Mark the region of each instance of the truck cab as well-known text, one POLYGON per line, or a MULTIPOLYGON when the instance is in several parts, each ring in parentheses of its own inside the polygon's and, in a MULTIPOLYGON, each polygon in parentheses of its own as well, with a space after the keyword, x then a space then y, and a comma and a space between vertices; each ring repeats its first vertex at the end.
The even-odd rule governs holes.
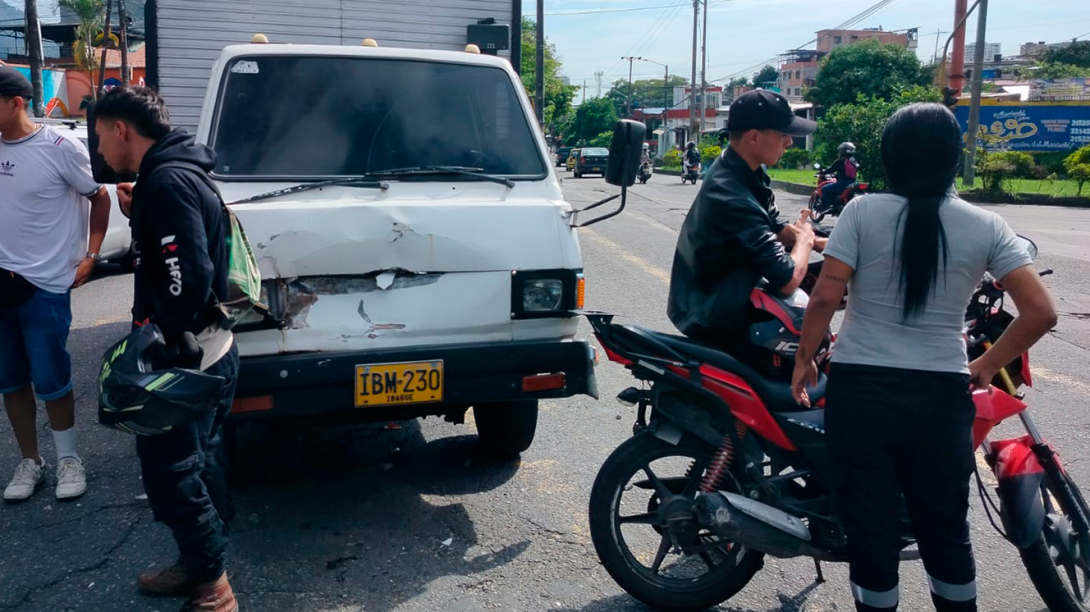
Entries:
POLYGON ((534 437, 540 400, 584 394, 596 396, 594 348, 575 337, 585 282, 578 240, 545 141, 517 75, 505 59, 467 52, 343 46, 252 44, 225 47, 212 70, 197 133, 198 140, 214 149, 218 160, 212 176, 245 229, 260 266, 264 310, 254 312, 234 329, 242 361, 232 419, 279 419, 396 420, 436 415, 461 423, 470 408, 484 449, 505 456, 526 450, 534 437))

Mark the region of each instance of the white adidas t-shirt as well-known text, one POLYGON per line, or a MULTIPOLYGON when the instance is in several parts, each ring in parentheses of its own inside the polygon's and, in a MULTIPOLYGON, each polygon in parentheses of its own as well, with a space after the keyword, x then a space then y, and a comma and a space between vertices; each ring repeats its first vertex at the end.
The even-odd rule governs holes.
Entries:
POLYGON ((77 267, 86 255, 90 207, 88 198, 101 188, 93 178, 88 152, 81 142, 45 125, 29 136, 15 141, 0 138, 0 267, 20 274, 40 289, 55 293, 65 293, 74 282, 77 267))

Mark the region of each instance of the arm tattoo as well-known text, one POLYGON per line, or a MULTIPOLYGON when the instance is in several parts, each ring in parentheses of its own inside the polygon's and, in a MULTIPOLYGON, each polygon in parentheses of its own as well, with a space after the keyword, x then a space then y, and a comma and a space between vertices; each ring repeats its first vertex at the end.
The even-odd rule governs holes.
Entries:
POLYGON ((847 284, 850 280, 848 278, 837 276, 830 274, 823 274, 823 277, 831 281, 836 282, 843 284, 847 284))

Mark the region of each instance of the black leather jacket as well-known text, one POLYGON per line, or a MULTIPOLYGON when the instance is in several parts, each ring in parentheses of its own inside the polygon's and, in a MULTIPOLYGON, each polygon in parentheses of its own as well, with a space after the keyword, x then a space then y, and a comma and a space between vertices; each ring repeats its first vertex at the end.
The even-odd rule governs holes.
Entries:
POLYGON ((760 168, 755 173, 733 149, 729 148, 712 165, 682 226, 674 258, 669 295, 668 316, 681 332, 695 338, 715 341, 739 338, 746 328, 746 307, 751 291, 763 276, 773 288, 789 284, 796 265, 776 235, 787 225, 780 221, 768 175, 760 168))

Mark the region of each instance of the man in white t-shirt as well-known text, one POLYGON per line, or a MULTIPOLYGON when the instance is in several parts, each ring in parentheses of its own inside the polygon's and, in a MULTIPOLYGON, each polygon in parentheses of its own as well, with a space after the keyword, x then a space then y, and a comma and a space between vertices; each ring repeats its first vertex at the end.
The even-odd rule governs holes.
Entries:
POLYGON ((29 80, 11 67, 0 67, 0 278, 0 392, 23 458, 3 496, 7 503, 28 499, 41 483, 45 464, 38 451, 35 395, 46 404, 58 459, 56 495, 58 500, 76 499, 86 492, 85 468, 76 451, 74 401, 71 378, 71 361, 66 346, 71 321, 70 290, 87 282, 94 268, 108 224, 110 201, 107 191, 93 179, 88 152, 79 141, 62 135, 50 127, 36 124, 26 112, 33 94, 29 80))

